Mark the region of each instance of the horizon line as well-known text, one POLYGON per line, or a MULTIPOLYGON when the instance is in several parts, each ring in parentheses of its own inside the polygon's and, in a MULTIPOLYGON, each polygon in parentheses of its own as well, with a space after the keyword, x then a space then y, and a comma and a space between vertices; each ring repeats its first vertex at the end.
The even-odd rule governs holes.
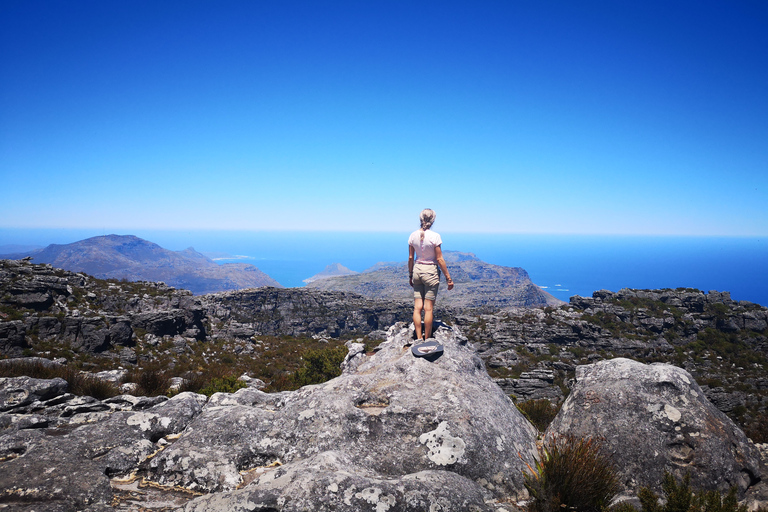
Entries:
MULTIPOLYGON (((268 228, 179 228, 157 227, 111 228, 77 227, 50 227, 44 226, 28 227, 0 226, 0 232, 5 230, 14 231, 85 231, 102 232, 89 237, 114 235, 123 236, 133 235, 137 232, 145 231, 152 232, 177 233, 181 232, 204 233, 226 232, 235 233, 310 233, 387 234, 400 234, 416 230, 390 229, 376 229, 372 230, 354 229, 268 228)), ((569 236, 582 237, 586 236, 603 237, 667 237, 690 238, 761 238, 768 237, 768 233, 762 234, 685 233, 619 232, 589 232, 531 231, 490 231, 480 230, 470 231, 462 230, 440 229, 438 232, 453 235, 495 235, 518 236, 569 236)))

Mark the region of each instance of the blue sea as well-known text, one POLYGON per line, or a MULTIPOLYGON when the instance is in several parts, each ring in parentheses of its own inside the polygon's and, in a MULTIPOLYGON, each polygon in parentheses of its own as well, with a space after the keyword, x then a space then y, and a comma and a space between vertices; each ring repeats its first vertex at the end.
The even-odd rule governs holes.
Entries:
MULTIPOLYGON (((565 302, 573 295, 590 296, 594 290, 605 289, 616 291, 622 288, 671 288, 684 287, 731 292, 732 298, 768 305, 768 242, 765 238, 743 237, 611 236, 490 234, 442 233, 443 249, 470 252, 487 263, 524 268, 535 283, 565 302)), ((176 231, 135 230, 115 234, 133 234, 172 250, 180 250, 192 247, 202 253, 220 253, 232 256, 216 261, 252 263, 287 288, 304 286, 302 280, 320 272, 330 263, 339 263, 355 271, 363 271, 378 262, 404 262, 407 258, 407 233, 298 232, 176 231)), ((69 243, 86 238, 111 233, 81 230, 0 229, 0 245, 25 244, 44 246, 50 243, 69 243)))

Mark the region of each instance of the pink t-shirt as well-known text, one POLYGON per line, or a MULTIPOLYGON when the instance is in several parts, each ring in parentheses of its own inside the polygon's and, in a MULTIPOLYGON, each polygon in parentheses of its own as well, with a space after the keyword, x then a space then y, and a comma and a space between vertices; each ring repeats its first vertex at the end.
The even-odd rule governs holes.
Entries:
POLYGON ((436 256, 436 248, 443 243, 439 234, 431 230, 423 231, 424 236, 422 241, 421 238, 422 230, 417 230, 410 235, 408 243, 415 249, 416 263, 437 265, 436 256))

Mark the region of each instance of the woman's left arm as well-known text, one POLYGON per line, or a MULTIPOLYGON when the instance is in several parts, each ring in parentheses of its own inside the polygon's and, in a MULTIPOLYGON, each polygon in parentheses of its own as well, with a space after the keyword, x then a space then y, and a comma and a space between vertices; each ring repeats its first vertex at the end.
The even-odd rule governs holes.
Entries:
POLYGON ((437 246, 435 249, 435 253, 437 262, 444 275, 445 275, 449 290, 452 290, 454 286, 452 279, 448 271, 447 266, 442 254, 441 246, 437 246))

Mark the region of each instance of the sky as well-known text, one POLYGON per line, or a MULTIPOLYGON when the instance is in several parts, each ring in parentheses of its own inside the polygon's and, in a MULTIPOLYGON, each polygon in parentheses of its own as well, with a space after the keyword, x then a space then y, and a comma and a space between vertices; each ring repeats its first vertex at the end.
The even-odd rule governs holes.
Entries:
POLYGON ((89 228, 126 233, 137 229, 412 231, 424 206, 437 210, 436 228, 444 232, 734 236, 768 235, 768 3, 763 0, 629 1, 522 0, 457 2, 448 1, 140 0, 0 0, 0 228, 89 228))

